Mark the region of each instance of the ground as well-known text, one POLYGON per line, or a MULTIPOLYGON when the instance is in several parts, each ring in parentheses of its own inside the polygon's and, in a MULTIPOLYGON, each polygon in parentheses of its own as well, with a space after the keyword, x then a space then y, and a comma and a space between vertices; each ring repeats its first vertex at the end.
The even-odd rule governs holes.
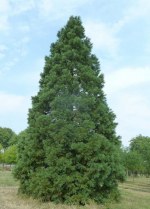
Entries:
POLYGON ((132 178, 128 178, 128 180, 124 183, 120 184, 119 187, 121 194, 121 199, 119 203, 107 203, 105 206, 101 205, 97 205, 93 203, 89 205, 82 207, 76 206, 56 205, 52 203, 42 203, 36 200, 22 196, 17 195, 18 187, 18 182, 15 181, 10 171, 5 171, 1 170, 0 173, 0 208, 3 209, 81 209, 79 208, 86 209, 150 209, 150 178, 142 177, 138 177, 134 179, 132 178))

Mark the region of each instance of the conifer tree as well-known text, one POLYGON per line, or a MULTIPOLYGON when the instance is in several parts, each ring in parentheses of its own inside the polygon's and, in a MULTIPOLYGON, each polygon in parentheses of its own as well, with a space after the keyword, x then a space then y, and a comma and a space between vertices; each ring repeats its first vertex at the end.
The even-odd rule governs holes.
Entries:
POLYGON ((50 46, 50 55, 45 58, 45 66, 40 81, 39 92, 32 99, 32 107, 29 111, 28 121, 29 127, 18 146, 18 161, 15 171, 15 175, 20 181, 20 191, 24 193, 43 200, 73 204, 84 204, 91 200, 98 202, 102 202, 107 198, 113 195, 117 194, 117 181, 123 177, 122 167, 119 158, 120 142, 115 130, 116 126, 114 114, 108 106, 103 89, 104 83, 104 77, 100 70, 100 65, 98 59, 92 53, 92 45, 90 41, 86 36, 80 17, 75 17, 71 16, 65 27, 58 32, 57 41, 50 46))

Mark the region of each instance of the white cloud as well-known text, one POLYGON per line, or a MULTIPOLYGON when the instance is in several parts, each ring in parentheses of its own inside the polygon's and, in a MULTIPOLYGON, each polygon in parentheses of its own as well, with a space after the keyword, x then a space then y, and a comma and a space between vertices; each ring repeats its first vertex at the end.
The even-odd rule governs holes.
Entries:
POLYGON ((28 109, 31 105, 31 101, 30 96, 24 96, 18 95, 2 92, 0 92, 0 121, 1 127, 7 127, 11 128, 17 133, 18 133, 22 130, 24 130, 27 126, 27 117, 28 109))
POLYGON ((20 91, 22 89, 25 95, 29 95, 31 96, 37 94, 38 90, 39 82, 40 78, 40 74, 43 70, 44 63, 44 59, 43 58, 35 60, 32 64, 31 62, 27 71, 25 66, 24 68, 23 66, 22 71, 18 71, 18 74, 14 74, 7 78, 7 83, 8 81, 9 85, 14 87, 14 89, 18 89, 19 87, 20 91))
POLYGON ((122 136, 122 140, 124 145, 128 145, 130 140, 134 137, 140 134, 146 135, 150 135, 150 131, 149 126, 150 128, 150 123, 149 119, 150 117, 150 113, 149 109, 150 105, 149 98, 144 95, 137 94, 128 92, 124 93, 120 92, 120 93, 116 95, 114 94, 112 97, 113 103, 112 101, 111 106, 117 117, 118 126, 117 129, 117 133, 122 136))
POLYGON ((7 31, 10 27, 8 19, 8 16, 6 15, 0 15, 0 32, 2 32, 7 31))
POLYGON ((27 0, 29 1, 23 0, 15 0, 17 1, 13 1, 12 4, 12 9, 13 9, 11 13, 11 15, 19 15, 29 11, 35 8, 35 2, 37 1, 33 0, 27 0))
POLYGON ((17 62, 18 62, 18 58, 16 57, 17 58, 13 58, 10 62, 9 60, 6 64, 5 62, 4 65, 3 64, 0 70, 0 73, 3 73, 8 71, 13 67, 14 67, 17 62))
POLYGON ((6 45, 2 44, 0 46, 0 59, 4 58, 6 53, 7 49, 6 45))
MULTIPOLYGON (((29 1, 23 0, 17 0, 13 1, 9 0, 1 0, 0 5, 0 31, 4 31, 9 29, 11 27, 10 24, 10 18, 12 18, 14 16, 20 15, 29 11, 35 8, 35 0, 27 0, 29 1)), ((23 28, 22 26, 22 30, 27 31, 28 31, 29 28, 25 27, 23 28)))
POLYGON ((134 4, 130 4, 132 5, 124 12, 124 16, 118 21, 115 23, 113 27, 116 32, 121 30, 125 25, 132 22, 133 21, 137 20, 139 18, 145 17, 150 15, 150 1, 148 0, 137 0, 139 1, 134 1, 134 4))
POLYGON ((29 24, 20 23, 22 24, 21 25, 19 28, 20 31, 24 33, 26 33, 30 32, 30 28, 29 24))
POLYGON ((49 14, 53 11, 51 10, 54 10, 54 2, 47 0, 43 0, 39 1, 39 4, 38 5, 40 14, 46 17, 49 15, 51 15, 49 14))
POLYGON ((149 85, 150 79, 150 67, 146 67, 132 68, 130 67, 110 72, 107 74, 105 74, 105 80, 106 82, 105 87, 105 91, 107 94, 107 99, 110 106, 116 115, 117 117, 116 121, 118 122, 117 133, 122 136, 122 140, 124 145, 128 145, 130 139, 140 134, 146 135, 150 135, 150 128, 149 130, 150 124, 149 120, 150 116, 150 112, 149 110, 150 104, 149 95, 147 91, 147 85, 149 85), (139 91, 140 88, 140 93, 139 91))
POLYGON ((28 98, 23 96, 13 95, 15 94, 9 94, 4 92, 0 92, 0 115, 2 115, 15 112, 17 114, 25 109, 29 106, 29 102, 30 103, 28 98))
POLYGON ((9 24, 8 18, 10 10, 10 5, 8 0, 1 0, 0 5, 0 31, 7 31, 9 28, 10 27, 9 24))
POLYGON ((115 32, 112 27, 109 26, 101 22, 89 21, 84 24, 87 36, 91 38, 91 42, 94 44, 94 48, 99 49, 105 51, 113 56, 116 55, 117 52, 119 47, 119 40, 116 36, 115 32))
POLYGON ((138 85, 146 82, 150 82, 150 67, 132 68, 128 67, 130 68, 126 68, 115 71, 109 72, 110 73, 105 75, 106 86, 105 84, 105 89, 108 94, 115 92, 118 92, 124 89, 129 88, 129 87, 138 85))
POLYGON ((2 44, 0 46, 0 52, 2 52, 6 50, 7 50, 7 49, 6 45, 2 44))
POLYGON ((62 0, 54 0, 56 1, 48 0, 39 0, 37 4, 40 15, 45 18, 49 20, 52 20, 61 18, 74 14, 74 13, 76 10, 78 8, 84 5, 85 4, 90 3, 93 1, 91 0, 68 0, 70 1, 62 0))
POLYGON ((26 73, 24 72, 16 77, 12 78, 14 79, 13 81, 14 83, 19 85, 22 86, 20 85, 30 86, 30 92, 32 94, 34 93, 31 90, 36 89, 36 93, 35 91, 34 94, 37 93, 38 89, 37 91, 39 81, 40 79, 40 74, 42 70, 42 67, 40 70, 27 72, 26 73))
POLYGON ((132 23, 140 18, 145 17, 150 15, 150 1, 148 0, 138 0, 133 2, 124 12, 123 16, 117 21, 113 24, 107 24, 98 20, 93 19, 91 22, 91 20, 86 22, 85 25, 86 33, 91 39, 92 43, 94 43, 94 48, 107 53, 107 56, 110 55, 114 58, 119 57, 120 44, 122 40, 120 36, 119 37, 119 33, 122 29, 124 27, 128 24, 132 23))
POLYGON ((139 0, 136 2, 138 3, 134 5, 136 6, 131 7, 128 12, 129 14, 132 18, 136 18, 149 15, 150 11, 150 1, 148 0, 139 0))
POLYGON ((0 5, 0 13, 5 13, 9 11, 10 9, 10 5, 8 0, 1 0, 0 5))
POLYGON ((27 34, 26 36, 23 36, 19 39, 21 40, 17 40, 13 43, 13 47, 15 50, 16 57, 18 57, 18 58, 26 56, 28 54, 28 50, 29 46, 30 38, 27 34))

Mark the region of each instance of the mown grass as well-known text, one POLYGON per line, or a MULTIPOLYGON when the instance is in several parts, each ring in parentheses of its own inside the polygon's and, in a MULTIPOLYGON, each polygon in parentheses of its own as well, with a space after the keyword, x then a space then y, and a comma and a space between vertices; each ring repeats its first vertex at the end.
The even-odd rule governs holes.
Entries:
POLYGON ((56 205, 52 203, 42 203, 38 201, 31 198, 27 198, 23 196, 18 196, 17 194, 18 186, 18 182, 15 181, 10 171, 0 171, 0 209, 54 209, 150 209, 150 178, 140 177, 134 179, 130 178, 124 183, 120 184, 119 188, 121 193, 121 198, 120 202, 116 203, 108 203, 104 205, 97 205, 93 203, 89 205, 82 207, 76 206, 56 205))
POLYGON ((0 188, 5 187, 18 187, 18 183, 13 177, 10 171, 0 170, 0 188))
POLYGON ((150 178, 140 177, 138 177, 133 180, 132 178, 128 178, 128 180, 124 183, 119 186, 121 193, 121 199, 119 203, 112 203, 108 205, 108 209, 150 209, 150 178))

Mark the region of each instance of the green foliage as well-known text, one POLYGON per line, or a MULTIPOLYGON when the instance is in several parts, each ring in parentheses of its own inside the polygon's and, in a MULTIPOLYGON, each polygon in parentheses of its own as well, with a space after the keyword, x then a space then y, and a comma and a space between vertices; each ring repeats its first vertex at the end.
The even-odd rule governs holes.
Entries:
POLYGON ((1 144, 0 145, 0 163, 3 162, 3 148, 1 144))
POLYGON ((143 173, 144 169, 144 167, 143 162, 144 162, 142 157, 141 156, 138 152, 134 150, 135 151, 129 150, 131 151, 126 152, 125 158, 126 168, 129 174, 130 171, 130 173, 136 175, 134 174, 143 173))
POLYGON ((8 128, 4 128, 0 127, 0 161, 1 163, 5 163, 12 164, 16 162, 16 154, 17 156, 16 150, 16 146, 18 139, 16 134, 11 130, 13 129, 8 128))
POLYGON ((12 142, 10 141, 12 141, 15 136, 16 138, 16 134, 11 130, 13 129, 8 128, 4 128, 0 127, 0 142, 4 149, 5 149, 11 145, 12 145, 12 142))
POLYGON ((20 137, 18 145, 18 160, 14 174, 20 181, 20 191, 24 193, 43 200, 50 200, 57 203, 60 202, 71 204, 84 204, 90 200, 98 202, 103 202, 106 198, 118 195, 117 185, 119 180, 123 178, 123 171, 120 160, 120 142, 115 131, 116 126, 114 113, 109 108, 103 91, 104 81, 103 75, 100 71, 98 59, 91 53, 92 45, 89 39, 85 36, 83 27, 79 17, 70 17, 67 25, 58 32, 58 40, 51 45, 50 56, 45 58, 45 64, 44 71, 41 75, 40 85, 40 89, 37 95, 32 98, 32 107, 29 111, 29 116, 28 121, 29 125, 28 129, 20 137))
POLYGON ((8 164, 12 164, 16 163, 17 154, 17 150, 16 145, 12 145, 8 147, 5 151, 3 155, 4 162, 8 164))
POLYGON ((150 137, 140 135, 136 137, 131 140, 130 145, 130 150, 135 151, 138 153, 143 160, 143 167, 145 168, 145 172, 146 174, 150 174, 150 162, 149 164, 150 160, 150 137))
POLYGON ((150 137, 147 137, 140 135, 131 140, 130 143, 129 148, 123 150, 123 160, 125 167, 129 174, 150 174, 150 167, 149 163, 150 159, 150 137))

